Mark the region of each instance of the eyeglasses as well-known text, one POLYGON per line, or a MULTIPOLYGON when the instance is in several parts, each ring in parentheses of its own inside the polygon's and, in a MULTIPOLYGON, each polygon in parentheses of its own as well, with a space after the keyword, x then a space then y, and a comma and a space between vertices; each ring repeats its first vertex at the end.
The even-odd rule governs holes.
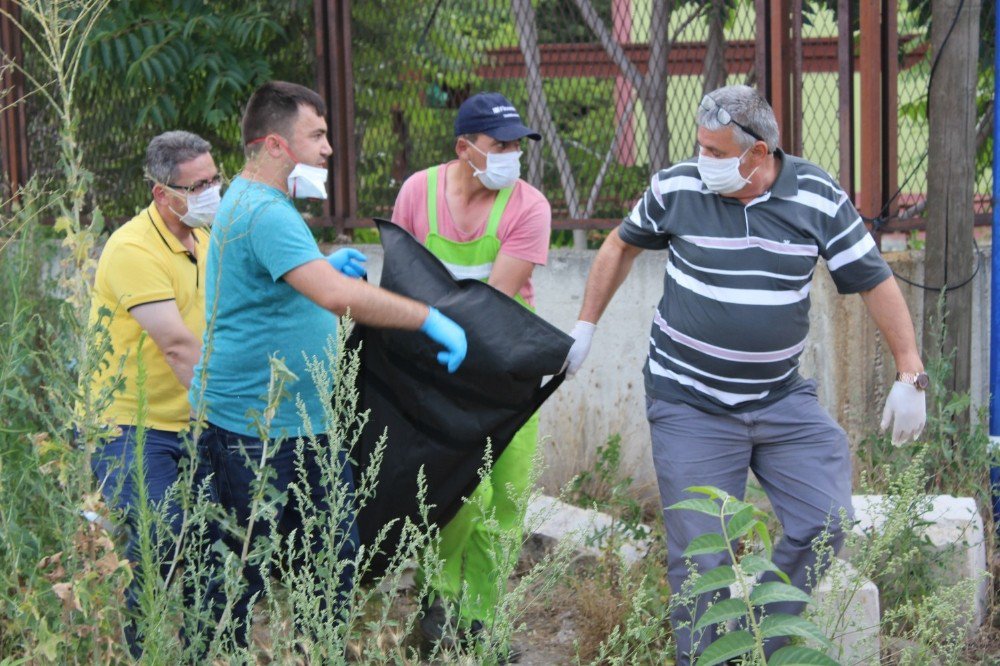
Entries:
POLYGON ((197 194, 207 189, 221 184, 222 180, 221 174, 216 174, 213 178, 201 180, 191 185, 182 185, 170 183, 165 184, 168 188, 189 194, 193 193, 197 194))
POLYGON ((716 102, 710 95, 705 95, 701 101, 699 108, 707 113, 714 113, 717 121, 722 125, 734 124, 747 134, 759 141, 765 141, 760 135, 749 127, 734 120, 730 113, 716 102))

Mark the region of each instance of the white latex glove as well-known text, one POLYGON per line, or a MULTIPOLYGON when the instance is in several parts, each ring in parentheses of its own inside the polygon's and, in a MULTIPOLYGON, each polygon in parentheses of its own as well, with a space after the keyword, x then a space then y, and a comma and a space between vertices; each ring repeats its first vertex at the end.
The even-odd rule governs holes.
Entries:
POLYGON ((880 429, 884 432, 891 423, 893 427, 892 432, 892 444, 898 446, 917 439, 920 435, 925 425, 926 417, 926 393, 907 383, 895 381, 887 398, 883 413, 880 429))
POLYGON ((580 320, 575 325, 570 334, 575 340, 568 354, 564 367, 568 376, 573 376, 580 368, 584 362, 589 352, 593 335, 596 325, 592 323, 580 320))

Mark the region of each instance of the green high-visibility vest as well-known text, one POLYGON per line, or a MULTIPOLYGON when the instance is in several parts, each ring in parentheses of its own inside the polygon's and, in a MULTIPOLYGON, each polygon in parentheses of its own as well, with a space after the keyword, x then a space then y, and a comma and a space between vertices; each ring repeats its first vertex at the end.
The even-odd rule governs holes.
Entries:
MULTIPOLYGON (((438 233, 437 195, 439 171, 447 165, 439 165, 428 169, 428 178, 427 209, 429 230, 424 244, 448 269, 456 279, 475 279, 487 282, 501 246, 497 233, 502 214, 506 207, 514 187, 505 188, 498 191, 490 213, 484 234, 475 240, 460 242, 445 237, 438 233)), ((514 297, 521 304, 534 311, 518 292, 514 297)))

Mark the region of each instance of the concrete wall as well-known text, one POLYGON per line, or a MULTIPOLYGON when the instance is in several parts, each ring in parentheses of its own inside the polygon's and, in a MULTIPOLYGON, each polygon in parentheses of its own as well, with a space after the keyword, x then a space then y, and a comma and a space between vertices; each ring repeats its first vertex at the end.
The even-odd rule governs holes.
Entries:
MULTIPOLYGON (((656 486, 649 454, 649 435, 645 415, 642 369, 653 311, 662 293, 665 252, 646 252, 639 256, 628 279, 616 295, 598 326, 589 359, 577 376, 564 384, 542 409, 540 429, 546 464, 541 483, 552 493, 576 473, 592 466, 595 449, 614 433, 622 435, 624 467, 631 472, 642 495, 655 498, 656 486)), ((895 363, 870 320, 859 295, 839 296, 824 265, 818 267, 812 290, 811 331, 801 362, 803 375, 817 380, 820 400, 847 431, 854 443, 878 426, 885 398, 895 372, 895 363)), ((574 325, 582 299, 586 277, 595 251, 551 250, 549 264, 534 271, 538 314, 567 332, 574 325)), ((985 249, 984 265, 972 283, 973 295, 972 395, 975 405, 984 404, 988 389, 989 301, 989 248, 985 249)), ((897 274, 919 283, 923 278, 922 253, 894 252, 885 256, 897 274)), ((923 291, 900 283, 917 325, 918 345, 922 339, 923 291)), ((380 247, 361 246, 369 258, 371 280, 377 284, 382 258, 380 247)))

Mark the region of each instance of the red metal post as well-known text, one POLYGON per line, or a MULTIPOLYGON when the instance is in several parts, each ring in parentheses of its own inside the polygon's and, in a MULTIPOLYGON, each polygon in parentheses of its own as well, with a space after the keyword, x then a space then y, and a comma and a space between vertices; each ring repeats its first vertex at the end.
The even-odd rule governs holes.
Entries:
POLYGON ((854 166, 855 155, 854 106, 854 53, 851 8, 852 4, 851 0, 838 0, 838 43, 837 47, 838 73, 839 166, 838 180, 853 201, 855 197, 854 166))
POLYGON ((791 38, 791 25, 790 0, 770 0, 770 87, 770 102, 776 116, 779 127, 782 146, 789 151, 794 145, 793 118, 793 110, 789 71, 792 67, 791 38))
POLYGON ((23 64, 21 33, 8 15, 17 20, 20 16, 20 6, 12 0, 0 0, 0 53, 0 161, 11 196, 25 185, 29 177, 30 169, 28 150, 27 126, 23 101, 24 97, 24 76, 16 67, 23 64))
POLYGON ((792 53, 791 63, 790 94, 791 121, 790 125, 791 135, 791 142, 787 145, 791 153, 797 155, 803 155, 803 119, 802 96, 803 62, 803 50, 802 27, 803 22, 802 7, 802 0, 792 0, 791 40, 790 44, 792 53))
POLYGON ((766 98, 771 99, 770 88, 769 54, 770 50, 769 11, 769 0, 755 0, 755 34, 754 64, 757 88, 766 98))
MULTIPOLYGON (((635 165, 635 145, 634 114, 625 115, 631 99, 634 94, 633 87, 624 76, 619 73, 615 79, 614 95, 616 108, 616 125, 626 124, 622 131, 620 140, 617 145, 617 155, 619 163, 629 166, 635 165)), ((618 43, 625 45, 632 41, 631 33, 632 27, 632 0, 613 0, 612 9, 613 37, 618 43)))
MULTIPOLYGON (((898 46, 898 0, 883 0, 883 57, 882 61, 883 131, 884 146, 883 151, 883 189, 882 196, 883 204, 894 195, 898 186, 898 81, 899 69, 898 46)), ((887 216, 892 216, 898 211, 899 205, 897 201, 892 203, 887 211, 887 216)))
POLYGON ((880 2, 860 2, 860 37, 861 41, 860 66, 860 132, 861 136, 860 189, 856 203, 863 216, 876 217, 881 209, 884 187, 882 162, 883 158, 883 109, 881 64, 883 55, 882 26, 882 7, 880 2))
POLYGON ((334 152, 330 161, 330 177, 328 183, 330 198, 324 205, 324 215, 330 218, 339 235, 349 228, 357 213, 356 150, 354 128, 353 74, 351 52, 351 0, 315 0, 315 10, 318 88, 327 105, 327 118, 330 141, 334 152))

